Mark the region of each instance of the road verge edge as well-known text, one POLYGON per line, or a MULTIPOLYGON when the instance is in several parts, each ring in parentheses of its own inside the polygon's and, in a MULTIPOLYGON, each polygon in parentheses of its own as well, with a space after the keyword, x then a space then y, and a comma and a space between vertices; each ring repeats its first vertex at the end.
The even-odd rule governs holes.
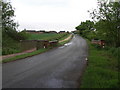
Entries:
MULTIPOLYGON (((54 48, 60 47, 61 46, 67 43, 72 39, 73 35, 70 35, 72 36, 68 39, 58 43, 58 46, 51 48, 45 48, 38 50, 28 53, 20 55, 19 55, 5 59, 4 58, 1 62, 0 60, 0 63, 5 63, 18 60, 30 57, 40 54, 41 54, 53 49, 54 48)), ((66 38, 68 38, 67 36, 66 38)))

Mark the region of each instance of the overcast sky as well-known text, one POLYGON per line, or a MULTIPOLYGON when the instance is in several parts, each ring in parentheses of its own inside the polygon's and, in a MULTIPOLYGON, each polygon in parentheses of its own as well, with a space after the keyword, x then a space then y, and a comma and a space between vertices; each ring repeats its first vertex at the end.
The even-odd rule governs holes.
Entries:
POLYGON ((16 17, 15 19, 19 24, 20 25, 18 29, 21 30, 25 29, 32 30, 54 30, 59 31, 63 30, 67 31, 71 31, 75 30, 75 27, 80 24, 81 21, 90 20, 90 16, 88 12, 86 11, 93 9, 97 7, 97 0, 11 0, 12 5, 15 9, 15 13, 16 17))

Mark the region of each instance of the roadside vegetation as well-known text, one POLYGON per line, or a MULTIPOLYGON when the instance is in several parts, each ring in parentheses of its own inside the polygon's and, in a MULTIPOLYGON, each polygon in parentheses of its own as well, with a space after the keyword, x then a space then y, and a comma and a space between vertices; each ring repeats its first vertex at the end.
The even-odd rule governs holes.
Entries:
POLYGON ((14 22, 13 16, 14 18, 15 14, 14 16, 14 11, 13 7, 12 7, 10 2, 8 2, 2 1, 2 55, 6 55, 7 54, 20 52, 19 47, 19 42, 20 40, 24 40, 26 39, 25 34, 26 33, 16 31, 17 27, 19 26, 18 23, 14 22))
MULTIPOLYGON (((33 52, 20 55, 19 55, 12 57, 2 60, 2 63, 7 63, 8 62, 17 60, 22 59, 33 56, 39 54, 43 53, 52 49, 50 46, 49 48, 45 48, 34 51, 33 52)), ((64 45, 64 44, 69 42, 72 38, 73 36, 68 40, 66 40, 62 42, 58 43, 58 45, 56 47, 64 45)), ((70 36, 68 34, 68 36, 66 38, 70 36)), ((64 38, 64 37, 63 36, 63 38, 64 38)))
POLYGON ((68 34, 67 32, 67 34, 63 36, 64 37, 57 39, 60 41, 65 39, 69 37, 71 33, 68 34))
MULTIPOLYGON (((72 34, 70 38, 70 39, 60 42, 59 42, 58 46, 61 46, 69 42, 70 42, 70 41, 73 37, 73 36, 72 34)), ((68 35, 62 38, 60 39, 63 40, 69 37, 70 35, 68 35)))
MULTIPOLYGON (((115 56, 115 53, 113 52, 111 52, 110 48, 108 51, 108 48, 99 48, 99 46, 92 44, 91 43, 88 39, 87 43, 88 41, 89 49, 88 64, 88 65, 85 72, 84 72, 80 88, 119 88, 119 81, 118 77, 119 79, 118 75, 119 71, 118 73, 118 61, 117 57, 113 56, 113 53, 115 56)), ((118 53, 118 51, 116 51, 114 52, 118 53)), ((120 52, 120 49, 119 50, 120 52)))
POLYGON ((85 22, 81 22, 79 26, 76 27, 77 31, 78 34, 83 37, 87 39, 89 46, 89 52, 88 61, 88 65, 84 74, 83 77, 81 84, 81 88, 118 88, 119 86, 120 81, 119 80, 119 74, 120 68, 119 70, 120 46, 120 8, 120 3, 116 2, 111 2, 107 4, 103 1, 99 1, 101 2, 98 2, 98 9, 92 10, 94 11, 89 11, 90 14, 93 20, 94 21, 86 20, 85 22), (105 46, 103 49, 100 45, 96 44, 91 44, 92 39, 104 40, 105 42, 105 46))
POLYGON ((89 11, 91 16, 93 20, 94 21, 86 20, 86 22, 81 22, 79 26, 76 27, 76 28, 79 32, 80 35, 90 40, 95 39, 93 38, 105 40, 106 44, 106 46, 114 47, 116 48, 120 47, 120 31, 119 33, 120 27, 120 3, 116 2, 107 4, 104 2, 99 2, 97 11, 96 9, 91 12, 89 11))
MULTIPOLYGON (((49 34, 44 33, 42 34, 28 34, 28 37, 24 40, 50 40, 48 41, 55 40, 62 40, 68 37, 70 34, 66 33, 60 34, 53 34, 49 33, 49 34)), ((2 51, 2 54, 5 55, 10 54, 17 53, 21 52, 20 46, 21 48, 19 40, 18 42, 12 39, 7 38, 7 40, 5 44, 4 42, 5 46, 2 47, 4 47, 2 51), (6 43, 10 42, 9 43, 9 44, 6 43)))
POLYGON ((33 56, 47 51, 50 49, 39 49, 41 50, 33 51, 33 52, 20 55, 19 55, 9 58, 2 60, 2 63, 4 63, 17 60, 20 59, 24 59, 24 58, 33 56))

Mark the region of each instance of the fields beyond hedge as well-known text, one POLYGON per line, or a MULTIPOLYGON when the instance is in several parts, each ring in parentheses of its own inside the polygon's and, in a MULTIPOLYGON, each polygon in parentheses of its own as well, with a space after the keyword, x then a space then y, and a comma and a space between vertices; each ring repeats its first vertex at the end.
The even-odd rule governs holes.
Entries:
POLYGON ((63 33, 59 34, 55 33, 45 33, 41 34, 29 34, 28 40, 53 40, 57 39, 58 40, 67 35, 69 34, 67 33, 63 33))

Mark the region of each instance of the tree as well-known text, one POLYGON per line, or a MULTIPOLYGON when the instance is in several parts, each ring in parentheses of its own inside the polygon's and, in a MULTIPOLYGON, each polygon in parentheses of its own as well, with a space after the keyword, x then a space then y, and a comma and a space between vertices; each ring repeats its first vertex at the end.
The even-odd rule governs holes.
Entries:
POLYGON ((96 24, 95 26, 97 27, 95 27, 100 35, 102 39, 103 38, 106 40, 107 44, 115 47, 120 47, 120 3, 116 2, 112 2, 108 4, 107 4, 104 2, 99 2, 97 11, 96 9, 90 13, 92 17, 92 20, 93 18, 95 22, 96 20, 96 24))
POLYGON ((22 34, 18 32, 17 32, 16 28, 17 29, 19 25, 17 24, 19 23, 14 22, 13 16, 14 18, 15 16, 14 12, 15 12, 13 7, 12 6, 10 2, 6 2, 2 1, 2 28, 3 40, 8 39, 6 38, 11 38, 17 41, 22 40, 23 40, 27 37, 23 37, 25 36, 25 33, 24 35, 22 31, 22 34))
POLYGON ((81 22, 81 24, 75 28, 78 30, 92 30, 94 25, 94 22, 93 22, 89 20, 84 21, 86 22, 81 22))
POLYGON ((7 39, 4 37, 8 36, 16 40, 18 39, 16 38, 17 36, 16 37, 17 33, 16 29, 18 26, 18 24, 14 22, 13 18, 15 15, 14 14, 14 10, 11 5, 10 2, 6 2, 2 1, 2 27, 3 39, 7 39))
MULTIPOLYGON (((75 28, 78 30, 79 30, 80 34, 81 36, 82 34, 82 36, 87 38, 88 34, 90 36, 89 34, 91 31, 91 34, 93 30, 94 32, 94 22, 89 20, 86 20, 86 22, 81 22, 81 24, 75 28)), ((90 39, 92 38, 88 38, 90 39)))

